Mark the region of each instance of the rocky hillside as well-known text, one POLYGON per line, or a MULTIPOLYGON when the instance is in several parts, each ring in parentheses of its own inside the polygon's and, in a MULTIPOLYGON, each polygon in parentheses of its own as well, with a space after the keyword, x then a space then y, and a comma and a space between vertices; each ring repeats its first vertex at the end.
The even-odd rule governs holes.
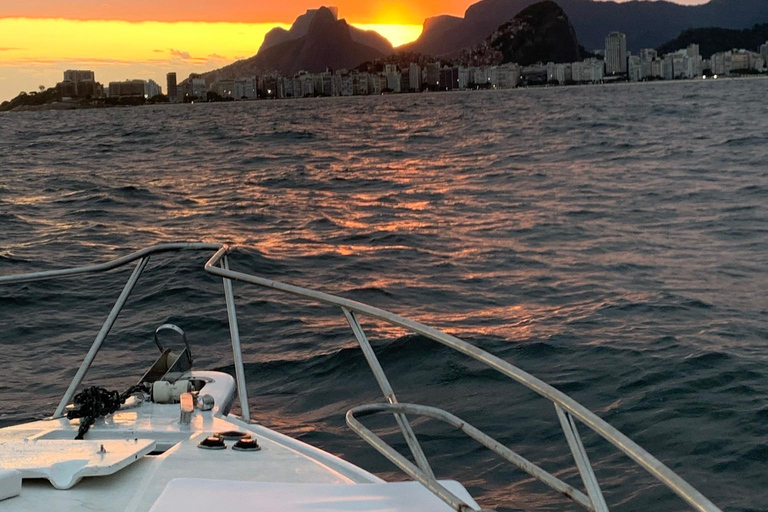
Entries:
MULTIPOLYGON (((263 42, 257 54, 279 44, 292 40, 298 39, 308 34, 312 22, 320 9, 311 9, 297 18, 289 30, 278 27, 273 29, 267 33, 263 42)), ((393 51, 393 47, 389 41, 375 31, 365 31, 349 25, 350 33, 354 41, 374 48, 385 54, 389 54, 393 51)), ((338 19, 338 9, 335 7, 325 7, 330 10, 336 19, 338 19)))
MULTIPOLYGON (((712 0, 706 4, 694 6, 686 6, 662 0, 621 2, 590 0, 557 0, 569 18, 581 43, 589 50, 604 48, 604 37, 613 30, 626 33, 629 50, 637 51, 642 48, 655 48, 679 35, 684 29, 700 27, 718 27, 734 29, 750 28, 755 24, 768 22, 768 0, 712 0)), ((511 20, 514 16, 538 0, 482 0, 468 8, 463 18, 448 16, 442 16, 425 20, 423 33, 418 40, 399 49, 437 56, 456 54, 462 50, 482 43, 501 23, 511 20)))
POLYGON ((312 17, 305 35, 279 43, 262 50, 256 55, 203 75, 208 83, 220 79, 253 76, 263 73, 276 71, 285 76, 290 76, 300 71, 320 72, 326 69, 354 68, 363 62, 383 57, 385 53, 376 48, 355 41, 352 35, 353 31, 344 19, 338 20, 334 11, 322 6, 312 17))
POLYGON ((572 62, 580 60, 581 54, 574 29, 564 11, 553 1, 547 0, 527 7, 508 22, 499 27, 484 43, 469 52, 480 58, 479 64, 488 64, 490 59, 482 57, 490 53, 495 56, 499 63, 513 62, 525 66, 540 62, 572 62))
POLYGON ((709 27, 709 28, 690 29, 683 32, 676 38, 660 46, 658 50, 661 54, 672 52, 692 44, 698 44, 700 48, 700 53, 705 59, 716 53, 736 48, 757 51, 761 45, 768 42, 768 22, 745 30, 735 30, 709 27))

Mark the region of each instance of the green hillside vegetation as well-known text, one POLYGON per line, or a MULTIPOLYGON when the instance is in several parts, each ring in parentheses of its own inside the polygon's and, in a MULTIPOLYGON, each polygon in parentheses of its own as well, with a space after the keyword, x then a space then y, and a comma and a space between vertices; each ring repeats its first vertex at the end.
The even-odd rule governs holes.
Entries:
POLYGON ((9 101, 5 101, 0 104, 0 111, 9 111, 15 108, 23 106, 37 106, 61 100, 58 91, 54 88, 50 88, 39 92, 35 91, 28 93, 22 92, 16 97, 9 101))
POLYGON ((671 53, 692 44, 699 44, 700 53, 704 58, 708 58, 715 53, 736 49, 744 49, 756 52, 760 46, 768 41, 768 23, 755 25, 750 29, 737 30, 711 27, 685 30, 675 39, 664 44, 658 48, 659 54, 671 53))

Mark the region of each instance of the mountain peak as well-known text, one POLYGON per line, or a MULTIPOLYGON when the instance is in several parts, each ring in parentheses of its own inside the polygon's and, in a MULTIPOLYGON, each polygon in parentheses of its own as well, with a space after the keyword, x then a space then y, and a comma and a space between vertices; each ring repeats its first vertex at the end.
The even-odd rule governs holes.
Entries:
POLYGON ((305 36, 309 33, 310 27, 317 18, 318 22, 330 28, 332 22, 342 22, 347 26, 352 38, 355 42, 369 46, 386 55, 394 51, 391 43, 381 35, 373 31, 366 31, 348 25, 345 20, 339 20, 337 7, 331 6, 323 6, 316 9, 309 9, 297 18, 289 30, 282 29, 278 27, 268 32, 257 54, 261 53, 273 47, 285 42, 298 39, 305 36))
MULTIPOLYGON (((580 41, 589 49, 603 48, 605 35, 613 31, 620 31, 626 34, 629 49, 654 48, 675 37, 684 29, 699 27, 750 28, 755 24, 768 22, 768 11, 765 0, 711 0, 706 4, 686 6, 662 0, 654 1, 632 1, 626 2, 587 0, 557 0, 558 4, 568 16, 580 41)), ((500 26, 538 0, 482 0, 468 7, 463 18, 445 17, 432 18, 425 23, 423 32, 417 41, 403 46, 400 50, 430 55, 437 57, 455 55, 463 49, 472 47, 481 43, 500 26)))
POLYGON ((511 62, 526 66, 538 63, 556 62, 556 63, 580 61, 580 50, 573 27, 563 9, 552 0, 545 0, 525 8, 510 21, 502 25, 482 43, 473 48, 464 51, 460 59, 465 65, 475 65, 502 64, 511 62))
POLYGON ((327 69, 353 68, 366 61, 378 59, 392 53, 393 49, 390 43, 376 32, 364 31, 351 26, 343 19, 338 19, 338 12, 335 7, 321 7, 314 10, 309 10, 298 18, 290 30, 271 31, 257 54, 251 58, 245 59, 206 74, 206 80, 210 82, 221 79, 230 79, 270 72, 277 72, 284 76, 292 76, 300 71, 321 72, 327 69))
MULTIPOLYGON (((317 9, 308 9, 305 13, 298 16, 288 31, 279 26, 269 31, 266 35, 262 44, 257 53, 284 42, 293 39, 297 39, 307 34, 310 26, 320 10, 330 11, 334 20, 338 20, 338 8, 334 6, 323 6, 317 9)), ((324 16, 327 16, 327 12, 323 12, 324 16)))
POLYGON ((337 13, 326 7, 321 7, 316 10, 309 26, 307 33, 319 30, 327 29, 334 26, 338 23, 341 23, 346 26, 345 20, 338 21, 337 13))

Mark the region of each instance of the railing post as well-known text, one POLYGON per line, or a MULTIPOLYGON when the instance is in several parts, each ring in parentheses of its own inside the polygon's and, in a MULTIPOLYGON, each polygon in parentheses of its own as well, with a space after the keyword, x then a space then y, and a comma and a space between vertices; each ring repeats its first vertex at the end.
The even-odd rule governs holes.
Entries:
POLYGON ((61 400, 54 414, 54 418, 63 416, 66 406, 73 397, 76 390, 81 383, 85 375, 100 349, 106 337, 109 333, 140 276, 148 263, 150 257, 146 256, 140 259, 96 337, 84 360, 61 400))
MULTIPOLYGON (((232 281, 228 278, 223 278, 226 305, 232 345, 237 387, 238 391, 238 398, 241 408, 244 421, 249 422, 250 418, 249 404, 247 394, 244 368, 239 334, 239 330, 235 308, 232 281)), ((221 261, 222 268, 229 271, 229 264, 228 257, 225 253, 221 261)))
MULTIPOLYGON (((383 394, 390 404, 398 404, 396 396, 365 334, 354 313, 346 308, 342 307, 342 310, 360 345, 366 359, 376 379, 383 394)), ((418 466, 425 474, 428 478, 435 479, 434 474, 413 430, 412 429, 405 415, 401 413, 395 413, 394 416, 413 455, 418 466)))
POLYGON ((567 441, 584 484, 588 495, 596 512, 608 512, 609 510, 602 493, 578 432, 576 425, 570 414, 566 412, 555 402, 555 408, 567 441))

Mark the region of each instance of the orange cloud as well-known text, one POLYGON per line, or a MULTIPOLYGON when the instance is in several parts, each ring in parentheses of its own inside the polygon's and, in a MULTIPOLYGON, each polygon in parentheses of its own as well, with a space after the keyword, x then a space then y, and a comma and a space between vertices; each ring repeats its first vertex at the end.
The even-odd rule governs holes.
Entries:
POLYGON ((376 24, 421 24, 426 17, 442 13, 461 14, 474 2, 470 0, 370 0, 364 3, 357 0, 341 0, 330 2, 299 0, 284 0, 280 2, 254 2, 250 0, 230 0, 226 2, 191 2, 187 0, 133 0, 129 2, 104 2, 100 0, 36 0, 32 2, 18 2, 14 0, 0 0, 0 17, 39 17, 42 13, 49 18, 120 20, 131 21, 209 21, 253 23, 289 23, 306 10, 324 5, 333 5, 339 8, 340 16, 357 23, 376 24))

